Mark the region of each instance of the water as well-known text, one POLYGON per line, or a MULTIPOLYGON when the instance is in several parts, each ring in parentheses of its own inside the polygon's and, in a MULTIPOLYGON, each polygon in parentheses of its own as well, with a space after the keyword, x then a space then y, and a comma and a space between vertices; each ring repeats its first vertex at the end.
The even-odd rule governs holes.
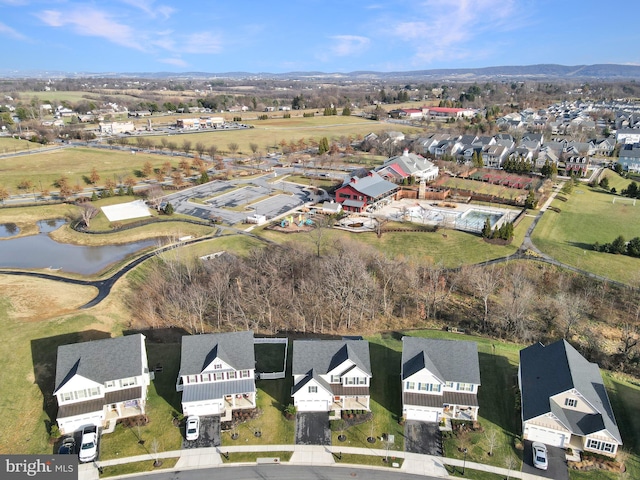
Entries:
POLYGON ((0 238, 8 238, 16 235, 19 234, 20 230, 15 223, 8 223, 6 224, 0 224, 0 238))
POLYGON ((502 217, 504 213, 500 213, 471 209, 461 216, 456 222, 456 227, 458 228, 467 229, 475 231, 481 231, 487 219, 489 219, 492 229, 502 217))
POLYGON ((120 245, 90 246, 81 246, 59 243, 50 238, 48 234, 64 224, 66 220, 51 220, 38 222, 40 233, 35 235, 0 241, 0 267, 22 269, 38 269, 47 268, 86 275, 96 273, 131 254, 156 244, 156 240, 146 240, 120 245))

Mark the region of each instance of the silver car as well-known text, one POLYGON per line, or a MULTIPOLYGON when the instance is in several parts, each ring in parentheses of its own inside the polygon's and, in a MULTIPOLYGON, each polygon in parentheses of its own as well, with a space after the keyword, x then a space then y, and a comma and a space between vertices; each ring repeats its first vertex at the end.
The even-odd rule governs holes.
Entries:
POLYGON ((537 468, 543 470, 547 470, 548 466, 548 454, 546 445, 539 442, 535 442, 532 444, 533 456, 533 465, 537 468))

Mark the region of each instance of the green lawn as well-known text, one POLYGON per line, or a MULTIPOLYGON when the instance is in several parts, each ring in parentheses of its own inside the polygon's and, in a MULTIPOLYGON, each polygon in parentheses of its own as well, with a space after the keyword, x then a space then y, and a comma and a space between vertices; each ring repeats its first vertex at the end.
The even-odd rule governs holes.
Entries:
POLYGON ((232 452, 225 454, 224 451, 221 456, 224 463, 253 463, 259 458, 279 458, 280 462, 288 462, 294 452, 288 451, 274 451, 272 452, 232 452))
POLYGON ((162 464, 158 467, 154 466, 154 461, 135 462, 118 465, 103 467, 99 478, 101 478, 147 472, 158 471, 175 467, 175 466, 179 458, 165 458, 161 460, 162 464))
POLYGON ((640 259, 625 256, 594 252, 593 247, 594 242, 605 243, 613 241, 617 235, 623 235, 627 240, 640 235, 640 205, 632 206, 628 198, 612 204, 613 195, 580 184, 571 195, 560 194, 568 201, 557 199, 551 205, 560 209, 560 213, 546 211, 534 231, 532 238, 538 248, 561 262, 622 282, 631 282, 640 268, 640 259))
POLYGON ((393 456, 393 452, 390 452, 389 457, 384 456, 382 457, 374 455, 347 454, 338 452, 333 454, 335 462, 337 463, 375 466, 376 467, 400 468, 404 462, 404 458, 398 458, 393 456), (397 467, 392 466, 395 463, 397 467))
POLYGON ((18 139, 11 137, 0 137, 0 154, 5 154, 18 152, 26 150, 34 150, 43 146, 26 140, 18 139))

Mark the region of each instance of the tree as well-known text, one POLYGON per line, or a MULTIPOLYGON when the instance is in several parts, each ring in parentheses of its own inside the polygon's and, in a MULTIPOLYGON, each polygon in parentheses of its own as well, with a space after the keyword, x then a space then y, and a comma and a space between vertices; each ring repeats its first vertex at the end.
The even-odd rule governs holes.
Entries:
POLYGON ((95 187, 100 179, 100 176, 95 167, 93 167, 90 174, 89 179, 92 185, 95 187))
POLYGON ((206 150, 206 146, 201 142, 197 142, 195 145, 195 149, 199 156, 201 157, 204 153, 206 150))
POLYGON ((329 143, 327 137, 324 137, 319 141, 318 146, 318 154, 321 155, 326 154, 329 150, 329 143))
POLYGON ((85 225, 87 229, 90 228, 90 223, 91 219, 95 217, 100 211, 90 203, 86 202, 82 204, 81 216, 82 220, 85 225))
POLYGON ((469 281, 475 294, 483 301, 484 310, 483 317, 483 327, 485 330, 488 326, 489 310, 489 300, 499 287, 501 283, 501 278, 498 271, 494 265, 482 267, 483 266, 478 266, 470 267, 469 276, 469 281))
POLYGON ((599 186, 605 190, 609 190, 610 186, 609 185, 609 180, 606 176, 602 178, 599 183, 599 186))
POLYGON ((483 226, 482 233, 481 233, 483 238, 491 238, 493 233, 492 230, 491 223, 489 218, 486 218, 483 226))
POLYGON ((259 148, 258 144, 253 142, 252 141, 249 145, 251 152, 255 155, 259 148))
POLYGON ((174 213, 174 209, 173 205, 169 202, 168 201, 163 211, 166 215, 171 215, 174 213))
POLYGON ((342 116, 350 116, 351 114, 351 108, 350 110, 349 106, 345 106, 342 111, 342 116))
POLYGON ((528 209, 535 209, 537 205, 537 201, 533 190, 531 189, 530 189, 526 199, 525 202, 525 208, 528 209))
POLYGON ((7 188, 3 186, 0 186, 0 200, 4 205, 5 200, 9 198, 10 196, 10 194, 7 188))
POLYGON ((611 244, 611 253, 616 254, 625 254, 626 252, 626 242, 623 236, 619 234, 619 236, 615 238, 613 242, 611 244))
POLYGON ((182 141, 182 149, 185 154, 187 154, 190 152, 191 148, 191 141, 190 141, 186 139, 182 141))
POLYGON ((498 433, 496 429, 493 428, 488 430, 485 434, 485 436, 489 450, 488 455, 491 456, 493 455, 493 449, 497 446, 498 442, 498 433))
POLYGON ((206 183, 210 181, 209 177, 206 171, 206 170, 202 172, 202 173, 199 180, 199 183, 202 184, 206 183))
POLYGON ((173 154, 177 148, 177 144, 174 142, 168 142, 167 144, 167 148, 168 148, 172 155, 173 157, 173 154))
POLYGON ((212 161, 215 161, 215 158, 218 151, 218 147, 215 145, 210 145, 208 149, 208 153, 212 161))
POLYGON ((239 148, 239 146, 236 142, 232 142, 228 144, 228 148, 232 155, 235 155, 239 148))
POLYGON ((191 163, 188 158, 183 158, 179 163, 179 168, 183 171, 184 175, 188 176, 190 173, 191 167, 191 163))
POLYGON ((150 161, 146 161, 143 165, 142 172, 143 176, 148 179, 153 173, 153 166, 151 162, 150 161))

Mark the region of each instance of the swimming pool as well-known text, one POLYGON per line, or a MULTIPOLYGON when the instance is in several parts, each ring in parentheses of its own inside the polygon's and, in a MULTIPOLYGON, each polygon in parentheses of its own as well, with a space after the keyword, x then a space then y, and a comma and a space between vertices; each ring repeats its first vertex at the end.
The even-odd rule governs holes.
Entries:
POLYGON ((476 231, 481 231, 487 219, 489 219, 492 229, 503 216, 504 214, 499 212, 474 209, 470 209, 459 217, 456 221, 456 228, 463 230, 476 231))

